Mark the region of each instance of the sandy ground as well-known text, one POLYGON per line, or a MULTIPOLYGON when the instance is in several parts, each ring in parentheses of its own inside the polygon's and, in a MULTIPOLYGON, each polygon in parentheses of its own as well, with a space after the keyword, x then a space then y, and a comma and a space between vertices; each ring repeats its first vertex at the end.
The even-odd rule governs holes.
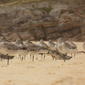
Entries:
MULTIPOLYGON (((85 54, 81 53, 79 54, 78 54, 70 60, 69 60, 65 62, 63 60, 59 60, 53 61, 49 55, 46 59, 46 60, 37 61, 33 62, 28 59, 25 60, 21 62, 20 60, 16 58, 11 61, 9 66, 6 65, 6 61, 2 61, 2 63, 0 60, 0 85, 85 85, 85 54)), ((79 51, 80 50, 82 50, 82 45, 81 43, 77 43, 79 51)))

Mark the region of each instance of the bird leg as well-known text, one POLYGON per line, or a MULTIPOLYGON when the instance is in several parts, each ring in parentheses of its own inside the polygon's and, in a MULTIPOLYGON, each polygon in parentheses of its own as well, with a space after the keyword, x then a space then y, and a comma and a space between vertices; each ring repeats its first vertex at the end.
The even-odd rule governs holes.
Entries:
POLYGON ((32 57, 32 61, 34 61, 34 54, 32 57))
POLYGON ((7 64, 8 66, 9 64, 9 57, 8 55, 7 64))

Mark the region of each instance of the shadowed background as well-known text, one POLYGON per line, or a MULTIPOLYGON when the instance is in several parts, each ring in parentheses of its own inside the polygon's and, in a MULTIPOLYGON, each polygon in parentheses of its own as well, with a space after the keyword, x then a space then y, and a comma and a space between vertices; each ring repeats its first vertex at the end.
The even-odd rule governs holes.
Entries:
MULTIPOLYGON (((60 37, 64 37, 64 38, 73 40, 78 41, 83 41, 85 38, 85 5, 85 1, 83 0, 49 0, 15 0, 0 0, 0 32, 9 40, 14 41, 19 38, 18 37, 16 33, 16 32, 20 34, 22 39, 25 40, 29 39, 30 40, 38 40, 43 39, 45 40, 52 39, 54 40, 60 37)), ((1 34, 0 36, 2 36, 1 34)))

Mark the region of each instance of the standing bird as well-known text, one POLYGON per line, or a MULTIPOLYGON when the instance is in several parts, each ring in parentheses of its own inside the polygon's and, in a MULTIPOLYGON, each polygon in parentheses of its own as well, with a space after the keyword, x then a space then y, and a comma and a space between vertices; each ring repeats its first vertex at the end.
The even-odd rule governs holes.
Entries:
POLYGON ((27 40, 24 42, 24 44, 27 48, 29 45, 34 45, 31 41, 27 40))
POLYGON ((39 46, 39 50, 38 53, 42 56, 44 57, 45 60, 46 54, 50 53, 49 52, 49 49, 47 48, 49 48, 47 44, 41 39, 39 43, 36 45, 39 46))
POLYGON ((3 43, 2 46, 3 48, 7 48, 9 50, 18 50, 20 48, 18 47, 14 44, 10 42, 8 43, 3 43))
POLYGON ((71 57, 74 53, 74 57, 77 52, 77 48, 76 44, 71 41, 66 41, 62 38, 59 38, 57 42, 58 44, 58 49, 61 53, 70 54, 71 54, 71 57))
POLYGON ((65 46, 69 54, 70 52, 71 56, 75 56, 78 52, 76 44, 71 41, 66 41, 65 44, 65 46))
POLYGON ((7 65, 9 65, 9 60, 11 60, 15 57, 13 56, 11 56, 7 54, 6 55, 4 54, 0 54, 1 61, 3 58, 3 60, 7 60, 7 65))
POLYGON ((31 58, 33 62, 35 59, 35 55, 38 51, 40 47, 35 44, 32 42, 28 40, 24 43, 27 48, 27 52, 28 51, 30 55, 30 60, 31 58))
POLYGON ((26 50, 27 49, 22 40, 16 40, 15 44, 19 49, 26 50))
POLYGON ((56 50, 56 44, 51 40, 48 41, 49 49, 52 50, 56 50))
POLYGON ((65 40, 63 38, 59 38, 59 40, 58 38, 56 42, 55 42, 57 50, 61 53, 63 54, 67 54, 64 44, 65 44, 65 40))
POLYGON ((48 48, 48 45, 44 43, 45 42, 41 39, 38 45, 43 48, 48 48))

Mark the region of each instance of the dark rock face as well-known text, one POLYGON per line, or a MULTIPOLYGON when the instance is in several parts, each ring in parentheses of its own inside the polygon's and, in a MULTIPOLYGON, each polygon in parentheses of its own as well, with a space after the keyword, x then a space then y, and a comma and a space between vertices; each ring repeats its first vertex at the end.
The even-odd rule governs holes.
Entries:
POLYGON ((45 40, 52 39, 54 40, 60 37, 64 37, 64 38, 68 39, 70 38, 74 40, 78 40, 79 41, 84 39, 85 29, 85 11, 85 7, 81 6, 70 7, 69 5, 63 4, 54 3, 50 4, 49 2, 41 2, 37 3, 33 2, 35 3, 29 3, 20 5, 3 7, 0 8, 0 32, 9 40, 15 41, 15 40, 19 38, 17 34, 18 32, 19 34, 23 40, 28 40, 26 39, 33 40, 38 40, 43 39, 45 40))

